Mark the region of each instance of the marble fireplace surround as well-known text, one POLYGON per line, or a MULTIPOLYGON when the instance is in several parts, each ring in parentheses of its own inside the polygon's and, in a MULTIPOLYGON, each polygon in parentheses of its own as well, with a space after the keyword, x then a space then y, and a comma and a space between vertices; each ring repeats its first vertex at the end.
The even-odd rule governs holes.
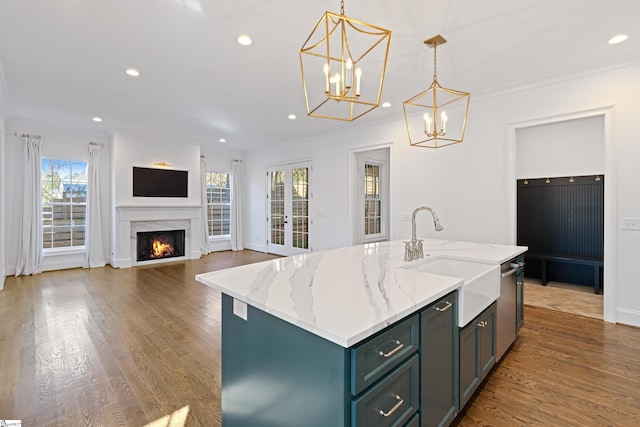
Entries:
POLYGON ((116 232, 114 246, 115 250, 112 259, 112 266, 118 268, 128 268, 133 266, 176 261, 186 259, 197 259, 201 257, 200 240, 196 237, 200 226, 200 221, 202 209, 200 205, 118 205, 116 209, 116 232), (177 229, 185 231, 185 256, 168 258, 146 261, 136 261, 136 233, 146 231, 164 231, 177 229))

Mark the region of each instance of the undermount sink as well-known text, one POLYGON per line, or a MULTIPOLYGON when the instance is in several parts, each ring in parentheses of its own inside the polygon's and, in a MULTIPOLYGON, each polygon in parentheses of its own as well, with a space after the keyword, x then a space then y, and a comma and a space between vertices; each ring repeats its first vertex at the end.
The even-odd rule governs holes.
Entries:
POLYGON ((409 264, 405 268, 417 271, 462 279, 464 283, 459 290, 459 297, 458 326, 462 328, 500 296, 500 265, 443 257, 438 257, 413 264, 409 264))

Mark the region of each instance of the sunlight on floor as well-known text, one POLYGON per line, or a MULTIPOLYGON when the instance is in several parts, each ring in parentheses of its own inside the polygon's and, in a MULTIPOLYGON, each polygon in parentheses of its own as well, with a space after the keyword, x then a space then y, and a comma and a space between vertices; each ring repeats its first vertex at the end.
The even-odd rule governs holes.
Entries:
POLYGON ((603 319, 603 295, 593 293, 593 288, 591 287, 561 283, 557 282, 551 282, 546 286, 541 285, 539 280, 526 278, 525 281, 525 305, 528 305, 547 308, 568 313, 581 315, 598 319, 603 319))
POLYGON ((145 425, 144 427, 184 427, 186 423, 187 418, 189 411, 189 407, 188 405, 175 411, 171 414, 165 416, 145 425))

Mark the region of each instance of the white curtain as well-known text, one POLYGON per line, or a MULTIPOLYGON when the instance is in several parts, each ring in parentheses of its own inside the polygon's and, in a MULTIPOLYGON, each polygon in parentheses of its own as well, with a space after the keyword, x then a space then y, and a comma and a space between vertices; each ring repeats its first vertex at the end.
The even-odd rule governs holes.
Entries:
POLYGON ((16 268, 16 276, 36 274, 41 272, 42 250, 42 216, 40 151, 41 147, 41 138, 37 136, 27 136, 23 137, 24 143, 24 166, 22 214, 20 218, 20 240, 18 244, 18 254, 16 268))
POLYGON ((208 225, 207 191, 206 166, 205 157, 201 154, 200 168, 201 166, 201 192, 202 214, 202 231, 201 229, 202 240, 201 251, 203 255, 205 255, 211 252, 208 242, 209 242, 208 225))
POLYGON ((243 181, 242 162, 235 159, 232 163, 231 213, 230 224, 230 240, 232 251, 244 250, 243 242, 242 213, 243 181))
POLYGON ((84 268, 104 267, 106 263, 102 222, 103 195, 102 191, 101 158, 101 145, 90 144, 88 151, 87 178, 88 178, 86 213, 86 222, 85 243, 86 247, 84 268))

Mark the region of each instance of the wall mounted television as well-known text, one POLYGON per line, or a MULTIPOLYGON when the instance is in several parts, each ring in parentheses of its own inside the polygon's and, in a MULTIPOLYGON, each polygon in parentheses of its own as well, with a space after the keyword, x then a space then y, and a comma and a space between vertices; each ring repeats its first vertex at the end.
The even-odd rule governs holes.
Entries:
POLYGON ((139 167, 133 167, 133 197, 163 197, 184 198, 188 198, 188 171, 139 167))

